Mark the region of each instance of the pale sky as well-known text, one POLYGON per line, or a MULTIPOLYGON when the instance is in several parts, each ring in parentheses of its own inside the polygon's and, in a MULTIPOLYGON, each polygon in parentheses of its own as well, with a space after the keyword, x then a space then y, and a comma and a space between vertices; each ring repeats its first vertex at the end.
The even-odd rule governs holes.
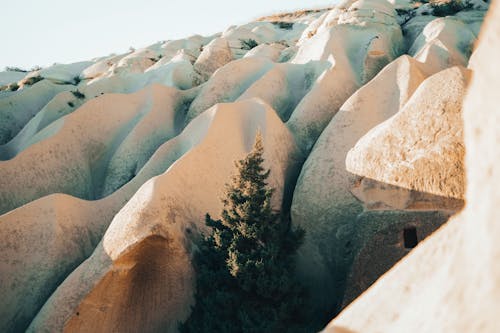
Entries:
POLYGON ((156 0, 0 0, 1 19, 0 24, 0 71, 6 66, 17 66, 29 69, 35 65, 46 66, 55 62, 66 63, 84 60, 113 53, 123 53, 131 46, 137 48, 146 46, 161 40, 178 39, 194 34, 209 35, 223 30, 233 24, 242 24, 264 15, 290 10, 331 6, 335 0, 156 0))

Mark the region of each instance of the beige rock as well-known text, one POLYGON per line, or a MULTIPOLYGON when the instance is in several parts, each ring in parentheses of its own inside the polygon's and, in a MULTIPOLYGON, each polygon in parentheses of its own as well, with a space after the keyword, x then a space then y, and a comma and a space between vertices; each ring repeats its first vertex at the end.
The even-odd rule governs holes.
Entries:
MULTIPOLYGON (((345 165, 345 158, 348 152, 365 133, 378 124, 395 114, 403 107, 426 76, 422 69, 422 65, 410 57, 402 56, 383 69, 375 78, 352 95, 343 105, 320 136, 303 167, 295 189, 291 211, 293 224, 302 226, 306 231, 305 243, 299 250, 299 263, 298 272, 303 281, 307 281, 315 302, 319 303, 321 308, 335 308, 335 302, 340 299, 343 292, 343 282, 353 258, 354 244, 350 241, 353 236, 356 217, 363 211, 363 205, 350 192, 360 179, 347 171, 345 165)), ((376 196, 379 201, 383 191, 379 191, 376 196)), ((403 206, 391 209, 406 209, 403 206)))
POLYGON ((157 53, 151 50, 147 49, 141 49, 133 52, 120 59, 117 63, 110 68, 111 74, 124 73, 142 73, 148 68, 153 65, 158 55, 157 53))
POLYGON ((33 200, 52 193, 65 193, 85 199, 94 199, 99 198, 127 182, 144 163, 159 145, 176 134, 175 119, 178 104, 182 104, 183 95, 176 89, 154 85, 131 95, 109 94, 90 101, 73 113, 51 124, 35 135, 31 140, 31 145, 13 159, 0 162, 0 212, 5 212, 33 200), (136 141, 138 136, 142 139, 136 143, 126 139, 130 134, 136 141), (107 170, 114 171, 109 176, 107 170))
POLYGON ((351 173, 400 187, 445 197, 464 199, 464 171, 463 160, 464 152, 462 125, 462 101, 471 73, 467 70, 456 66, 432 76, 421 85, 406 106, 395 116, 374 128, 358 141, 355 147, 351 149, 346 158, 346 168, 351 173))
MULTIPOLYGON (((190 133, 192 136, 179 136, 164 143, 130 181, 110 195, 100 200, 87 201, 61 194, 53 194, 31 202, 6 214, 0 216, 0 271, 6 273, 0 275, 0 292, 3 296, 0 306, 0 331, 24 331, 45 301, 70 272, 91 254, 115 215, 121 208, 147 180, 164 172, 178 159, 200 141, 198 133, 190 133)), ((148 129, 147 122, 133 129, 136 135, 140 129, 148 129)), ((138 140, 135 144, 141 143, 145 140, 138 140)), ((138 149, 135 153, 142 152, 143 149, 138 149)), ((162 95, 168 98, 168 93, 162 95)))
POLYGON ((32 86, 26 86, 20 91, 0 99, 0 144, 5 144, 15 136, 34 115, 39 111, 55 96, 60 92, 72 90, 75 88, 70 85, 57 85, 48 80, 43 80, 36 83, 32 86))
POLYGON ((500 203, 500 195, 497 184, 500 180, 499 160, 500 122, 497 87, 500 83, 500 68, 497 60, 500 56, 500 7, 495 2, 491 8, 480 36, 480 43, 484 44, 479 50, 474 77, 464 105, 464 117, 467 175, 467 204, 464 211, 419 246, 328 325, 326 332, 498 332, 498 313, 500 306, 500 291, 499 287, 500 269, 498 262, 500 251, 497 240, 500 233, 498 221, 498 207, 500 203))
POLYGON ((209 81, 204 84, 199 93, 190 106, 186 118, 186 124, 206 110, 218 103, 234 102, 250 85, 260 78, 276 64, 265 58, 254 58, 253 57, 233 61, 224 66, 216 71, 209 81))
POLYGON ((203 49, 203 50, 196 61, 194 65, 195 70, 202 76, 203 81, 207 81, 212 74, 219 68, 223 66, 234 59, 231 50, 227 41, 223 38, 215 38, 207 45, 203 49))
POLYGON ((286 47, 282 44, 276 43, 272 43, 274 44, 261 44, 249 51, 245 54, 244 58, 253 57, 263 57, 275 62, 280 58, 281 54, 281 53, 286 47))
POLYGON ((122 54, 120 55, 113 55, 100 60, 97 62, 87 67, 81 72, 80 77, 83 79, 92 79, 96 78, 105 74, 123 58, 128 54, 122 54))
POLYGON ((257 97, 263 100, 274 108, 283 121, 287 121, 292 113, 300 102, 314 85, 316 81, 331 65, 327 62, 321 62, 310 62, 306 64, 297 64, 287 63, 277 64, 249 87, 237 100, 241 100, 257 97))
POLYGON ((471 54, 473 45, 476 40, 476 36, 466 23, 459 19, 454 17, 445 17, 435 19, 427 24, 409 49, 408 53, 416 59, 426 64, 432 72, 436 72, 452 66, 461 66, 466 67, 471 54))
POLYGON ((71 274, 46 303, 28 330, 29 332, 50 331, 76 331, 86 332, 96 330, 164 331, 175 332, 178 323, 187 318, 193 294, 193 274, 190 262, 191 236, 206 228, 203 224, 203 217, 206 212, 218 216, 221 206, 218 198, 234 169, 232 161, 240 158, 250 150, 257 130, 261 130, 264 140, 266 165, 271 169, 270 185, 278 189, 273 198, 275 207, 281 204, 283 192, 295 167, 297 150, 291 135, 272 109, 258 100, 248 100, 232 104, 220 104, 204 113, 191 122, 180 137, 184 140, 200 140, 189 151, 162 175, 147 182, 115 217, 94 254, 71 274))

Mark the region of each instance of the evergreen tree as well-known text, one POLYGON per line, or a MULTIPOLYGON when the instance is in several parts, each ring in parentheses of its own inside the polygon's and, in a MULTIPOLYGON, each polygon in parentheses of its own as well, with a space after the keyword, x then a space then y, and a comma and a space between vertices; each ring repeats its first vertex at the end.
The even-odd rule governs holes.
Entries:
POLYGON ((285 221, 280 213, 272 210, 271 201, 274 190, 269 187, 266 181, 271 171, 263 168, 263 146, 261 136, 258 132, 253 149, 245 158, 236 163, 237 173, 227 187, 223 201, 224 207, 220 220, 215 220, 206 214, 206 223, 214 232, 204 238, 195 257, 195 264, 197 272, 197 300, 190 318, 181 327, 181 332, 288 332, 301 330, 300 322, 302 310, 303 289, 294 278, 294 256, 303 239, 303 230, 291 231, 289 221, 285 221))

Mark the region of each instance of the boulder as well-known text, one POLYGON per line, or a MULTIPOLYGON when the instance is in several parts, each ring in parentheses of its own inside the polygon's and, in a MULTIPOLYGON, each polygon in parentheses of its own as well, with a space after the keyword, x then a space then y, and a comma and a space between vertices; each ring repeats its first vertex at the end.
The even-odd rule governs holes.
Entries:
POLYGON ((464 199, 465 175, 463 161, 465 150, 463 143, 462 102, 470 76, 470 70, 458 67, 454 67, 435 74, 423 83, 411 101, 396 115, 371 130, 349 151, 346 160, 346 168, 350 173, 400 187, 449 198, 464 199))

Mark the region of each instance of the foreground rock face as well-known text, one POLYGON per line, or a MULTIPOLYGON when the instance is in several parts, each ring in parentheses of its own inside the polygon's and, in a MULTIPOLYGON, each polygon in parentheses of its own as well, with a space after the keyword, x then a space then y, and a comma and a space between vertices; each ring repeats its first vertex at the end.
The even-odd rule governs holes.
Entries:
POLYGON ((481 67, 484 44, 474 54, 474 60, 468 63, 487 5, 476 1, 466 10, 441 18, 422 14, 430 5, 384 0, 346 0, 329 10, 305 11, 230 27, 220 34, 161 42, 122 54, 17 74, 0 72, 0 220, 0 332, 117 331, 176 332, 178 323, 186 319, 193 303, 194 278, 191 260, 200 232, 207 232, 202 219, 207 212, 216 217, 222 207, 219 198, 233 171, 233 161, 247 154, 258 130, 263 133, 266 165, 272 169, 270 183, 276 189, 273 205, 291 215, 292 225, 306 229, 306 239, 299 251, 297 274, 310 292, 306 308, 312 312, 311 325, 320 328, 340 309, 358 296, 395 263, 463 206, 464 178, 461 109, 466 86, 473 71, 481 67))
POLYGON ((488 17, 481 35, 481 47, 476 59, 475 74, 465 102, 464 114, 467 172, 467 205, 465 210, 428 239, 382 278, 371 288, 328 325, 324 332, 399 332, 403 331, 428 332, 495 332, 498 328, 498 310, 500 306, 500 291, 498 287, 500 272, 497 262, 500 252, 496 239, 500 233, 497 216, 497 208, 500 203, 500 195, 496 185, 500 179, 500 170, 497 165, 500 155, 498 150, 500 117, 496 87, 499 83, 500 68, 495 60, 500 56, 500 37, 498 33, 500 26, 500 7, 495 3, 488 17))
MULTIPOLYGON (((455 68, 443 71, 423 81, 427 75, 427 67, 404 55, 389 65, 368 84, 359 90, 344 104, 320 137, 304 165, 295 190, 292 206, 292 221, 306 230, 306 242, 300 251, 298 272, 309 285, 322 308, 340 306, 332 301, 340 300, 344 291, 344 283, 354 257, 368 239, 356 243, 353 238, 362 234, 367 224, 371 227, 374 222, 362 222, 368 218, 359 214, 367 210, 448 210, 455 211, 461 207, 460 201, 463 197, 463 152, 461 117, 461 103, 469 75, 465 69, 455 68), (382 176, 383 172, 392 173, 393 178, 382 176), (325 289, 338 296, 332 299, 325 289), (383 123, 369 131, 371 127, 387 119, 383 123), (438 168, 438 173, 425 168, 438 168), (411 163, 422 163, 426 158, 427 162, 417 166, 411 163), (436 154, 429 158, 425 154, 436 154)), ((375 228, 382 230, 398 220, 403 226, 412 220, 394 215, 375 228)), ((448 214, 432 219, 434 228, 446 221, 448 214)))

